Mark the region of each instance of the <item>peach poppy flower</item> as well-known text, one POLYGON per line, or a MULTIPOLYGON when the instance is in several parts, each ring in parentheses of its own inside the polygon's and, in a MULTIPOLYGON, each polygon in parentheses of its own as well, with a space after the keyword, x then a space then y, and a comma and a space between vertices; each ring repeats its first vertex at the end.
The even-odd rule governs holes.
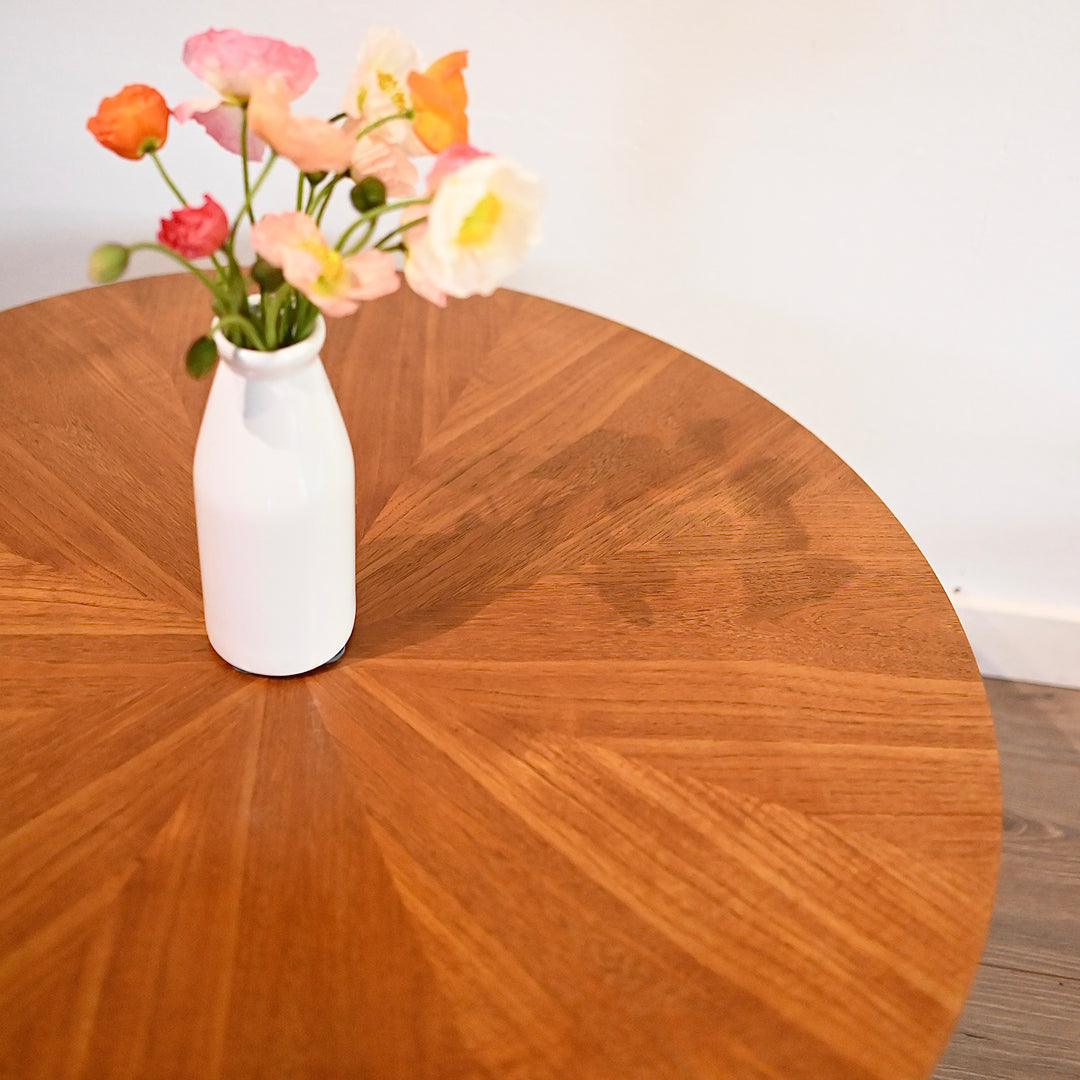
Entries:
MULTIPOLYGON (((401 145, 379 138, 374 133, 356 140, 350 164, 351 177, 358 182, 368 176, 374 176, 384 184, 387 197, 393 199, 412 197, 416 193, 419 177, 417 168, 401 145)), ((356 121, 349 121, 345 127, 346 132, 356 121)))
POLYGON ((275 77, 253 87, 248 106, 248 121, 251 129, 279 154, 290 159, 302 172, 343 172, 348 168, 355 149, 355 140, 338 127, 315 117, 293 115, 289 109, 288 89, 281 79, 275 77))
POLYGON ((129 160, 139 159, 147 152, 163 146, 167 137, 169 109, 162 95, 154 88, 141 84, 132 84, 125 87, 118 93, 101 101, 96 114, 87 121, 87 128, 100 144, 129 160))
POLYGON ((255 252, 271 265, 279 267, 286 280, 301 292, 327 316, 346 316, 356 311, 361 301, 372 300, 393 293, 400 284, 393 257, 389 253, 370 249, 351 256, 344 256, 329 246, 314 220, 308 215, 298 212, 265 215, 251 229, 251 240, 255 252))

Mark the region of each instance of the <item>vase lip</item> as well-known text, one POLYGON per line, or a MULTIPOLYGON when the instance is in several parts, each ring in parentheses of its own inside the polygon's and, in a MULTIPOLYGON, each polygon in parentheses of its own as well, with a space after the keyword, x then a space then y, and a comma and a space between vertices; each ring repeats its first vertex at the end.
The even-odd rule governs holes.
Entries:
POLYGON ((325 341, 326 330, 324 317, 319 313, 309 336, 289 346, 272 350, 259 350, 238 346, 228 340, 214 322, 211 329, 219 357, 240 374, 252 377, 272 377, 289 373, 303 367, 317 358, 325 341))

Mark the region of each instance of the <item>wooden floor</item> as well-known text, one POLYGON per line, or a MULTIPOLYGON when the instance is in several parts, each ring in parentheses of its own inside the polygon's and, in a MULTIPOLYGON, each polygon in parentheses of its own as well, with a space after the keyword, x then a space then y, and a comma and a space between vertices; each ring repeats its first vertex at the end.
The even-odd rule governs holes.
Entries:
POLYGON ((1004 844, 998 897, 986 949, 966 1007, 933 1080, 1078 1080, 1080 1076, 1080 691, 990 680, 986 683, 1000 749, 1004 796, 1004 844))

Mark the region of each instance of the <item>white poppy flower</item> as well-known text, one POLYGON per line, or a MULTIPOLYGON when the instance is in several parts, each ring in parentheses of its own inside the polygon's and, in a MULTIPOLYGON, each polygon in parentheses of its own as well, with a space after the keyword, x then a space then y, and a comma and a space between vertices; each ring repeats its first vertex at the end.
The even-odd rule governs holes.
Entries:
POLYGON ((406 276, 413 276, 451 296, 489 295, 520 265, 528 249, 539 241, 542 187, 537 178, 507 161, 489 155, 473 159, 441 180, 428 211, 426 226, 417 229, 418 234, 410 239, 406 276))
MULTIPOLYGON (((358 61, 346 93, 344 109, 349 116, 360 120, 364 127, 383 118, 400 113, 410 106, 408 76, 410 72, 422 70, 420 55, 415 45, 396 29, 372 27, 368 32, 359 54, 358 61)), ((415 142, 411 122, 404 119, 383 125, 379 130, 380 137, 395 142, 415 142)))

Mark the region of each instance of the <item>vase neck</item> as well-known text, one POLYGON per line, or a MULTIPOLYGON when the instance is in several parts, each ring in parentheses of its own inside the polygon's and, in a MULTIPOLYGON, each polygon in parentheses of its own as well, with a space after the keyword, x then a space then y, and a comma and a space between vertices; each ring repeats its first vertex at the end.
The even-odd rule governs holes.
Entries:
POLYGON ((307 338, 288 346, 273 350, 259 350, 240 347, 229 341, 219 329, 212 331, 219 358, 238 374, 248 378, 269 379, 290 375, 306 367, 318 359, 325 339, 325 323, 321 315, 316 321, 311 334, 307 338))

